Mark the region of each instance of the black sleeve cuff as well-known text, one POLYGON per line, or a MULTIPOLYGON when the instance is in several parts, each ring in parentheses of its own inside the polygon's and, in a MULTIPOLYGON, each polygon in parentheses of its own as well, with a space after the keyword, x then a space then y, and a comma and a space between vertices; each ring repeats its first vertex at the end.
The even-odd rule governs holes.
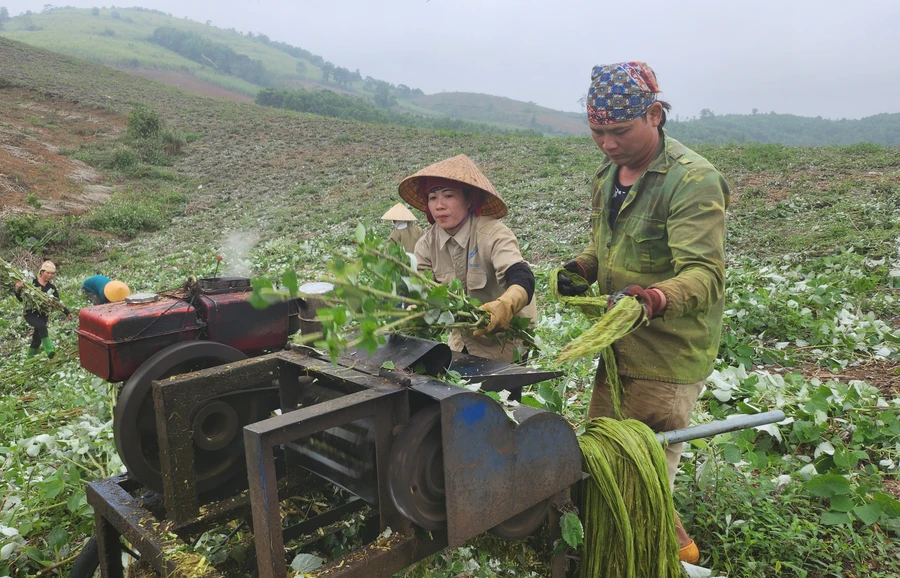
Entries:
POLYGON ((507 287, 514 284, 519 285, 525 289, 527 293, 529 302, 531 301, 534 295, 535 285, 535 278, 528 264, 524 262, 519 262, 506 269, 505 276, 507 287))

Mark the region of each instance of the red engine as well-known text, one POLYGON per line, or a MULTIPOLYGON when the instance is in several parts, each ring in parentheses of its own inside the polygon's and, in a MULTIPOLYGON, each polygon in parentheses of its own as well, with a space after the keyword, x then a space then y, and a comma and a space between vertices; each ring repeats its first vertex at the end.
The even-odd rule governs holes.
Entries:
POLYGON ((302 304, 299 300, 276 304, 262 310, 254 309, 248 301, 251 289, 250 279, 238 277, 201 279, 182 292, 172 295, 160 295, 144 293, 132 295, 123 302, 95 306, 81 309, 79 316, 78 342, 81 365, 90 372, 108 381, 122 381, 128 379, 144 361, 157 352, 182 341, 209 340, 227 345, 250 355, 283 348, 289 336, 299 328, 298 312, 302 304))

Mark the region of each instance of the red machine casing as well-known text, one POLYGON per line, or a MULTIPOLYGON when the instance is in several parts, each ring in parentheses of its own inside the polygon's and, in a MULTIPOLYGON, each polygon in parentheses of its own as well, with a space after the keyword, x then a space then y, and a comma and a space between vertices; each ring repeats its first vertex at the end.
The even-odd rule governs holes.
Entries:
POLYGON ((79 311, 78 345, 81 365, 90 372, 108 381, 122 381, 130 377, 149 356, 175 343, 198 339, 205 324, 198 317, 196 309, 182 300, 171 298, 161 298, 156 302, 140 304, 112 303, 84 308, 79 311))
POLYGON ((225 344, 251 355, 267 350, 283 348, 287 341, 291 319, 296 326, 296 311, 291 311, 289 303, 275 304, 264 310, 254 309, 247 300, 250 291, 235 291, 216 294, 201 294, 195 298, 193 306, 183 300, 165 297, 155 302, 143 304, 115 303, 83 308, 79 314, 79 326, 77 330, 81 365, 91 373, 111 382, 127 380, 143 362, 158 351, 182 341, 205 339, 225 344))
POLYGON ((228 345, 251 355, 267 350, 284 348, 289 335, 289 304, 285 302, 273 304, 265 309, 256 309, 248 302, 249 292, 233 292, 213 295, 202 294, 198 299, 197 306, 201 319, 206 323, 206 339, 228 345))

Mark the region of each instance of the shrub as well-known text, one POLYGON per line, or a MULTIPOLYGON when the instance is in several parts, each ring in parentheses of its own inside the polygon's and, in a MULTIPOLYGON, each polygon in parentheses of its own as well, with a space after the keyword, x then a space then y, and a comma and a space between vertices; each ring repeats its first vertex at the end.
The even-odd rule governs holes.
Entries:
POLYGON ((156 111, 143 106, 136 106, 129 115, 127 126, 127 135, 133 139, 145 139, 154 138, 159 134, 162 124, 156 111))
POLYGON ((185 197, 179 193, 171 193, 167 195, 115 195, 103 205, 92 210, 87 219, 87 225, 94 229, 128 237, 132 237, 141 232, 159 230, 168 226, 171 217, 178 210, 183 209, 185 197))

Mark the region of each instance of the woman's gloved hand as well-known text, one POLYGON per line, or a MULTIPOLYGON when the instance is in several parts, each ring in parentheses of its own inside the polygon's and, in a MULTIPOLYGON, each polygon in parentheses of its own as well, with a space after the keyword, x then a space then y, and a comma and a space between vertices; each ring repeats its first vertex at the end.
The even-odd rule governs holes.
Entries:
POLYGON ((529 300, 527 292, 521 285, 509 285, 505 293, 495 300, 484 304, 479 308, 490 313, 490 320, 488 325, 473 332, 476 337, 492 333, 508 330, 512 318, 528 304, 529 300))
POLYGON ((667 300, 664 293, 660 290, 656 288, 645 289, 637 285, 629 285, 623 289, 609 296, 607 303, 607 311, 611 309, 623 298, 627 296, 635 297, 643 306, 647 315, 647 319, 651 319, 660 315, 664 312, 667 300))
POLYGON ((558 272, 557 277, 557 288, 560 295, 570 297, 584 294, 589 288, 591 284, 576 284, 567 273, 571 273, 584 278, 584 271, 576 260, 572 260, 564 265, 563 270, 558 272))

